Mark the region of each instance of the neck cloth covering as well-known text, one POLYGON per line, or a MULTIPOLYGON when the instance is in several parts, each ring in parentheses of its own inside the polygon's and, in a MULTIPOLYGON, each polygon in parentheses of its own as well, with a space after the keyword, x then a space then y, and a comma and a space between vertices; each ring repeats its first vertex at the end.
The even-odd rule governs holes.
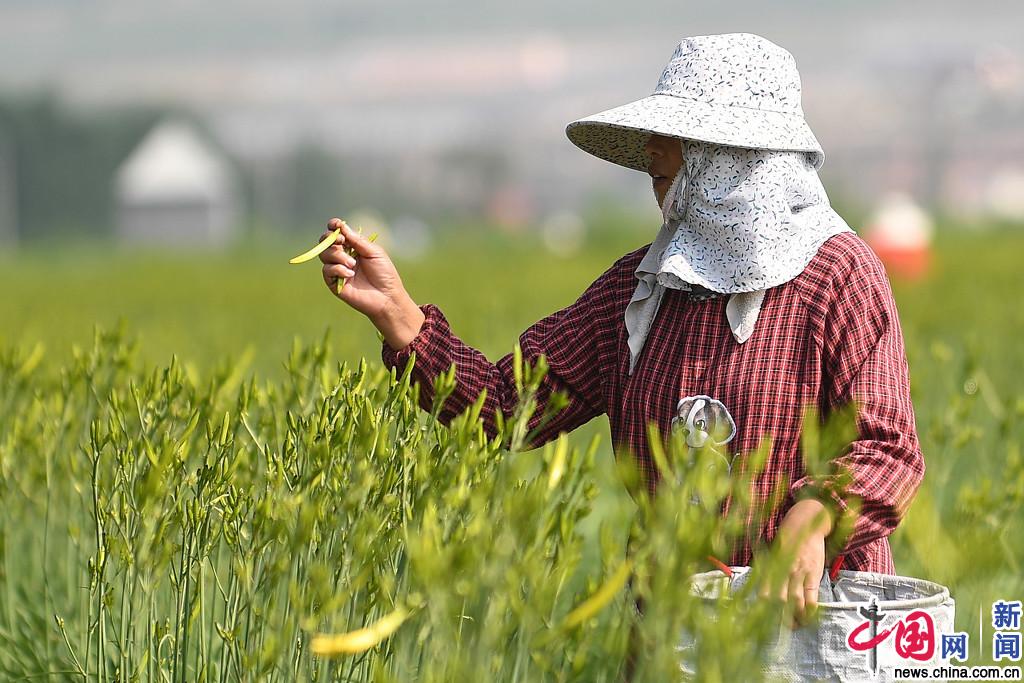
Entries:
POLYGON ((664 198, 662 228, 634 273, 639 282, 625 312, 631 375, 667 287, 691 292, 705 290, 729 296, 725 312, 736 343, 743 343, 751 336, 767 289, 788 282, 800 274, 829 236, 853 230, 832 208, 817 173, 814 156, 805 152, 742 148, 681 138, 684 162, 664 198))

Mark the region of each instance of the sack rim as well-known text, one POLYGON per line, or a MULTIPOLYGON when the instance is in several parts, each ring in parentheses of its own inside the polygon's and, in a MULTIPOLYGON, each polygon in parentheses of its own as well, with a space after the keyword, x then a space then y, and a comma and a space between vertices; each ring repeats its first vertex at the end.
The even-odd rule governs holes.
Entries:
MULTIPOLYGON (((851 570, 840 570, 837 581, 845 579, 879 583, 894 580, 934 589, 932 594, 916 598, 897 600, 873 600, 881 611, 936 607, 952 600, 948 587, 938 583, 924 579, 899 575, 851 570)), ((823 602, 818 603, 818 609, 846 611, 855 611, 871 603, 873 601, 842 602, 823 602)), ((706 572, 701 572, 690 577, 691 587, 700 580, 712 581, 730 578, 723 571, 717 569, 706 572)), ((737 577, 749 572, 750 568, 743 566, 730 567, 737 577)), ((721 598, 701 596, 704 600, 712 602, 721 598)), ((826 573, 822 581, 828 581, 826 573)))

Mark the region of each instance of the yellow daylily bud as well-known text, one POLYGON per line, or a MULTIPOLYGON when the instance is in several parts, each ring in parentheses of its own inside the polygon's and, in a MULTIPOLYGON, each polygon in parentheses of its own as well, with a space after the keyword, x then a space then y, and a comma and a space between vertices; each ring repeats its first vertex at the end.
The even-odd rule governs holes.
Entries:
POLYGON ((340 228, 333 231, 312 249, 289 260, 289 264, 297 264, 305 262, 314 258, 331 246, 340 234, 340 228))
POLYGON ((310 647, 313 654, 325 657, 361 653, 378 644, 392 634, 412 613, 402 605, 395 610, 372 624, 366 627, 342 634, 320 634, 313 637, 310 647))

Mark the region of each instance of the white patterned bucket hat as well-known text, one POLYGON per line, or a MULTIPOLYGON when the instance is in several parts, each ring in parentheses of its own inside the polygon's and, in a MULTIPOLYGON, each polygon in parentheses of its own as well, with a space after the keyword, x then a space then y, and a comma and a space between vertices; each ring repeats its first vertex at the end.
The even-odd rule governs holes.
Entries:
POLYGON ((804 118, 801 103, 801 84, 794 57, 785 49, 758 35, 747 33, 728 33, 684 38, 677 46, 652 95, 570 123, 566 130, 569 139, 580 148, 598 157, 635 170, 646 171, 651 160, 643 148, 652 133, 738 147, 811 153, 815 170, 821 169, 825 154, 804 118))

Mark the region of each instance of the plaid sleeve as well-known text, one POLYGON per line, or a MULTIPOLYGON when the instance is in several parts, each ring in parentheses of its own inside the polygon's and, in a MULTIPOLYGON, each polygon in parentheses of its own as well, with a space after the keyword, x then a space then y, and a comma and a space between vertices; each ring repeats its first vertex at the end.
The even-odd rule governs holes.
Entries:
MULTIPOLYGON (((554 392, 563 392, 569 403, 534 434, 526 447, 535 448, 605 412, 602 364, 606 361, 602 341, 595 337, 608 326, 599 325, 603 304, 609 300, 609 269, 583 293, 575 303, 538 321, 520 335, 519 342, 524 362, 534 366, 539 356, 544 353, 549 368, 536 395, 537 407, 528 424, 530 431, 538 427, 545 408, 554 392)), ((405 349, 395 350, 383 341, 382 359, 386 366, 404 370, 411 354, 415 351, 412 379, 420 384, 419 401, 421 408, 429 411, 433 404, 433 384, 436 377, 456 365, 456 388, 446 399, 438 417, 446 424, 473 404, 482 391, 486 391, 481 417, 488 437, 494 438, 497 428, 495 416, 500 411, 504 420, 512 416, 518 399, 513 372, 514 356, 511 352, 493 364, 478 350, 466 344, 453 334, 445 317, 435 304, 420 305, 426 319, 416 338, 405 349)))
POLYGON ((901 328, 891 290, 883 266, 867 248, 838 290, 834 309, 826 319, 823 334, 823 402, 828 412, 855 404, 857 436, 846 452, 832 461, 833 473, 823 477, 806 476, 793 483, 790 491, 795 499, 813 495, 832 509, 838 536, 846 533, 845 553, 891 533, 902 519, 923 478, 925 466, 918 439, 909 388, 909 376, 901 328))

